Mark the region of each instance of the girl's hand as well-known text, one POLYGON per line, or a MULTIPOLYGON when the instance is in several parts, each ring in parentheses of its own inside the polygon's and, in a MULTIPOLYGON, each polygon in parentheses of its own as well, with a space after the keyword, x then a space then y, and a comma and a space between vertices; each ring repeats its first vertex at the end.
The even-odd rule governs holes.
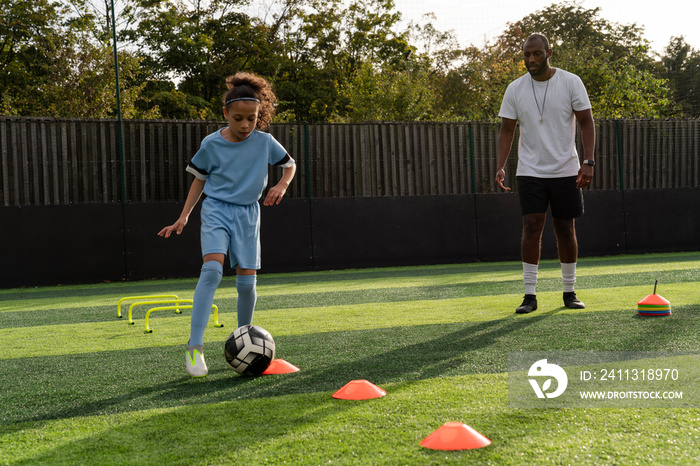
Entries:
POLYGON ((263 203, 264 206, 278 205, 280 203, 286 192, 286 187, 285 187, 278 184, 271 188, 268 193, 263 203))
POLYGON ((180 235, 187 223, 188 219, 186 216, 185 218, 181 218, 175 223, 162 229, 157 235, 165 238, 169 238, 174 231, 178 235, 180 235))

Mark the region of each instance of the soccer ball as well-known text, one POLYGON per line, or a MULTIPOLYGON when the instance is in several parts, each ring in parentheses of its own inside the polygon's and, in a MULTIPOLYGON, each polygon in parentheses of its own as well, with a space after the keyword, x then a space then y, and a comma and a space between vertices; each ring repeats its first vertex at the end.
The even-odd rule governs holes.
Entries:
POLYGON ((268 368, 275 355, 275 344, 273 339, 269 332, 259 326, 251 325, 245 325, 235 330, 228 338, 224 346, 224 351, 225 357, 228 363, 234 371, 241 375, 253 377, 260 375, 268 368))

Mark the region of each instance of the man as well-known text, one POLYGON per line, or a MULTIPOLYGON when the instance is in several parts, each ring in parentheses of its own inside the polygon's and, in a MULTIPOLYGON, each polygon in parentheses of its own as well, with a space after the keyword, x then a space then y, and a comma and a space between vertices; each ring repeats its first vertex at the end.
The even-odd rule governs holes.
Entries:
POLYGON ((506 90, 499 114, 502 120, 498 141, 498 160, 496 182, 502 190, 511 191, 504 184, 506 163, 510 152, 516 126, 520 124, 520 137, 518 147, 518 166, 516 175, 523 220, 521 251, 522 255, 525 298, 516 313, 528 313, 537 309, 536 287, 541 248, 541 238, 545 223, 547 208, 551 206, 554 227, 562 273, 564 306, 574 309, 582 309, 586 306, 577 299, 574 289, 578 251, 574 219, 583 214, 583 200, 581 188, 590 185, 594 169, 595 128, 588 94, 580 78, 572 73, 550 66, 549 60, 552 54, 548 39, 540 34, 533 34, 524 42, 523 57, 528 73, 512 82, 506 90), (584 152, 581 166, 575 146, 576 121, 580 127, 584 152))

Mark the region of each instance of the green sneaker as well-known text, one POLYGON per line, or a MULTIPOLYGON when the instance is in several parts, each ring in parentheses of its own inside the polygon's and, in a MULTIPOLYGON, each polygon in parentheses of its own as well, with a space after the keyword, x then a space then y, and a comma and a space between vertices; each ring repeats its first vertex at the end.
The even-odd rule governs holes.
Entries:
POLYGON ((205 377, 208 373, 208 369, 203 356, 203 346, 199 345, 197 346, 187 346, 186 357, 186 369, 188 374, 193 377, 205 377))

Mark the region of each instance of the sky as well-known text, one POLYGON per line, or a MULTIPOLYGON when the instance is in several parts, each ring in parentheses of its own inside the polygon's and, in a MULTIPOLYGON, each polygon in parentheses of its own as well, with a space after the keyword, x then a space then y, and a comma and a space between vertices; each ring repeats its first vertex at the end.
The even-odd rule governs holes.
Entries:
MULTIPOLYGON (((440 31, 453 30, 461 46, 474 45, 478 47, 502 33, 508 22, 515 22, 530 14, 562 1, 556 0, 443 0, 429 2, 422 0, 395 0, 396 10, 402 12, 402 20, 420 22, 422 14, 434 12, 436 19, 432 23, 440 31)), ((651 42, 651 46, 654 51, 661 53, 669 43, 672 36, 683 35, 687 44, 700 51, 700 0, 583 0, 578 2, 585 9, 601 8, 600 17, 611 22, 626 25, 634 23, 644 27, 643 37, 651 42)))

